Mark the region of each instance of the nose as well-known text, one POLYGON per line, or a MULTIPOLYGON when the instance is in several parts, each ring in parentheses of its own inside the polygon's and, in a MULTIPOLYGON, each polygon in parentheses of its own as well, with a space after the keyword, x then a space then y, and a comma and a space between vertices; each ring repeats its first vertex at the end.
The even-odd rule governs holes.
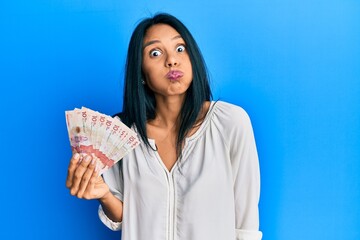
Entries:
POLYGON ((172 54, 168 55, 166 60, 165 65, 168 67, 173 67, 178 65, 179 63, 177 58, 172 54))

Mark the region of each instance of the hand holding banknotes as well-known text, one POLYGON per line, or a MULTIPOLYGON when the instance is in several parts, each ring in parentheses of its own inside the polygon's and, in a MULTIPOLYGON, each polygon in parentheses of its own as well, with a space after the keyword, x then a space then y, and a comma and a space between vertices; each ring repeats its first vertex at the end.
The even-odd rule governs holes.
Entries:
POLYGON ((70 189, 70 193, 75 196, 79 198, 88 199, 98 199, 102 206, 103 210, 112 221, 117 222, 121 222, 122 220, 123 203, 112 194, 109 190, 109 188, 102 178, 99 174, 99 170, 96 169, 96 161, 91 155, 75 153, 72 157, 68 169, 68 173, 66 181, 66 186, 70 189))
POLYGON ((66 181, 66 185, 70 190, 71 195, 77 196, 78 198, 91 199, 98 199, 102 198, 109 193, 109 187, 105 183, 102 178, 99 174, 99 172, 96 168, 96 161, 91 155, 75 153, 70 161, 68 169, 68 173, 66 181))
POLYGON ((122 123, 119 118, 114 118, 90 109, 83 107, 80 109, 75 109, 70 111, 66 111, 66 121, 70 144, 73 154, 69 164, 66 185, 72 195, 85 199, 98 199, 102 206, 103 210, 110 219, 115 222, 120 222, 122 219, 122 202, 112 194, 101 176, 105 172, 112 167, 140 143, 135 132, 122 123))

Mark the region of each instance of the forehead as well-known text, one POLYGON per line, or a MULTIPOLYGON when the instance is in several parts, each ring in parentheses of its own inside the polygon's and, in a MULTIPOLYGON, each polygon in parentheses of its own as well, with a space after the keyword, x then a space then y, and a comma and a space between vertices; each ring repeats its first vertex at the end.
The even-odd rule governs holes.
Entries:
POLYGON ((165 24, 157 24, 152 26, 147 30, 147 31, 144 37, 144 42, 153 40, 170 39, 180 35, 174 28, 169 25, 165 24))

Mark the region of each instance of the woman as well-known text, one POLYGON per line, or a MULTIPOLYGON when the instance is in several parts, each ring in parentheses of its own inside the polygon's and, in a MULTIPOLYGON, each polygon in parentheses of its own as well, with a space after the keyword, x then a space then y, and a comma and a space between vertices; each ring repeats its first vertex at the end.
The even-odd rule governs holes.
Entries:
POLYGON ((165 14, 158 14, 139 23, 132 35, 128 51, 123 112, 118 115, 124 123, 133 128, 139 135, 143 143, 99 178, 91 156, 82 157, 75 153, 68 168, 67 186, 72 194, 80 198, 100 200, 99 215, 104 224, 113 230, 122 230, 122 240, 173 240, 220 240, 257 240, 263 237, 259 229, 258 205, 260 184, 258 158, 251 123, 245 111, 239 107, 225 102, 212 102, 206 69, 202 56, 194 39, 186 27, 175 17, 165 14))

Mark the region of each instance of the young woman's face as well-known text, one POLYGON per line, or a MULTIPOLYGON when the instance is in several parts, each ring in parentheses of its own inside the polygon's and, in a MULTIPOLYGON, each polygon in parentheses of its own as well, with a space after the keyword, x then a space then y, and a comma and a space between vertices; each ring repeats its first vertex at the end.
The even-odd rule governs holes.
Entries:
POLYGON ((177 31, 169 25, 163 24, 156 24, 148 29, 143 41, 143 53, 142 70, 145 77, 145 81, 148 86, 156 95, 160 95, 165 97, 177 95, 184 95, 192 82, 192 67, 186 47, 185 42, 177 31))

